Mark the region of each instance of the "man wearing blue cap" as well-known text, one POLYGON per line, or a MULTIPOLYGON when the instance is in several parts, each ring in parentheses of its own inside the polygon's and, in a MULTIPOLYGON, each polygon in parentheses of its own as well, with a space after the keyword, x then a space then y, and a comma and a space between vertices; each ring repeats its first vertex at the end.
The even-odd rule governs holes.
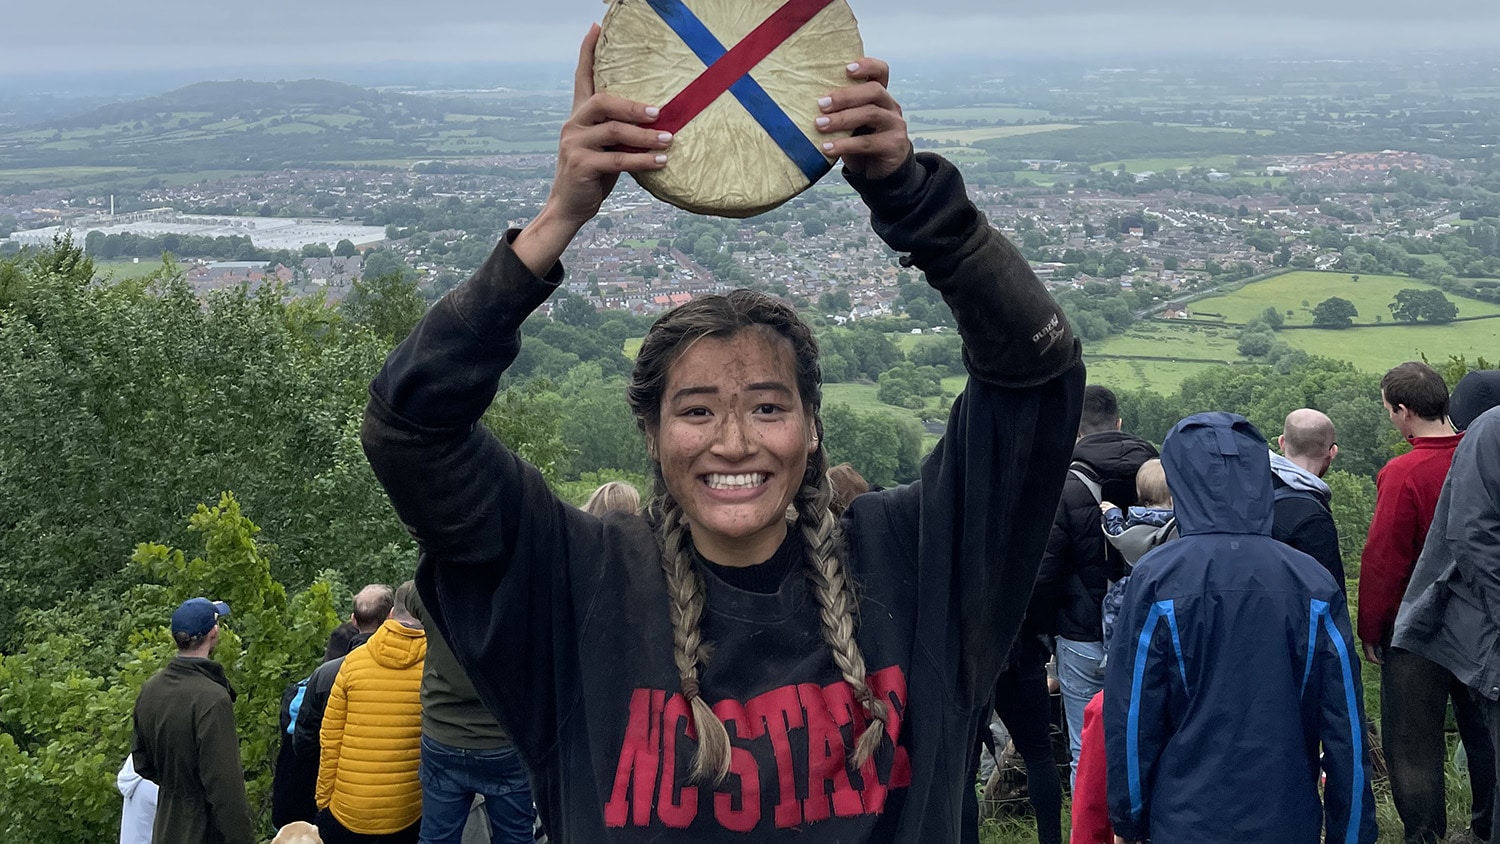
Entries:
POLYGON ((220 639, 219 619, 230 614, 229 605, 199 597, 183 602, 171 616, 171 631, 179 654, 144 684, 134 709, 132 756, 137 773, 160 786, 159 803, 153 830, 154 841, 178 844, 253 844, 256 840, 246 793, 232 705, 235 695, 220 664, 207 658, 220 639))

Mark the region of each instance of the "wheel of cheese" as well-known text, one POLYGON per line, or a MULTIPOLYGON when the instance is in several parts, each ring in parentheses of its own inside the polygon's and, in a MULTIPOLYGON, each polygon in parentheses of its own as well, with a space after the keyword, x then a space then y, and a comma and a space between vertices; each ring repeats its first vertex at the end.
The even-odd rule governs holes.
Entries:
POLYGON ((655 197, 695 213, 744 218, 773 209, 811 186, 832 168, 820 145, 840 134, 817 132, 818 99, 849 83, 846 65, 864 55, 856 20, 845 0, 611 0, 595 55, 595 89, 663 109, 653 127, 675 132, 666 167, 635 175, 638 182, 655 197))

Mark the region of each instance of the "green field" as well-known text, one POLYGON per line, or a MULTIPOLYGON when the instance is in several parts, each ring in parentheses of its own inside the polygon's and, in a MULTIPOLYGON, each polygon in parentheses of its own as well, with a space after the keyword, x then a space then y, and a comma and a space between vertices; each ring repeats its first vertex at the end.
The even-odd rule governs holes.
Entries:
MULTIPOLYGON (((1269 136, 1275 134, 1275 130, 1269 129, 1258 129, 1247 131, 1248 130, 1226 127, 1207 127, 1183 125, 1188 131, 1199 133, 1207 133, 1230 134, 1244 135, 1251 134, 1258 136, 1269 136)), ((1182 125, 1180 124, 1167 124, 1170 125, 1182 125)))
POLYGON ((1085 353, 1089 355, 1130 356, 1144 356, 1195 361, 1228 362, 1238 358, 1237 345, 1239 329, 1231 326, 1206 326, 1155 321, 1139 324, 1124 334, 1110 337, 1102 341, 1085 343, 1085 353))
POLYGON ((1025 120, 1034 121, 1048 118, 1050 114, 1047 110, 1006 106, 979 105, 967 107, 923 109, 917 109, 908 113, 908 119, 913 123, 921 123, 926 121, 949 120, 965 121, 970 119, 989 122, 1000 120, 1010 121, 1025 120))
MULTIPOLYGON (((1104 383, 1120 389, 1147 389, 1164 394, 1174 393, 1188 376, 1217 366, 1254 363, 1238 354, 1239 323, 1261 314, 1269 305, 1295 312, 1288 325, 1311 325, 1311 314, 1300 306, 1305 297, 1311 307, 1335 294, 1351 300, 1364 317, 1385 316, 1383 324, 1348 328, 1283 330, 1277 338, 1310 354, 1348 361, 1365 372, 1380 373, 1406 360, 1444 361, 1450 355, 1494 359, 1500 350, 1500 317, 1441 325, 1392 323, 1386 306, 1400 289, 1426 286, 1422 282, 1401 276, 1361 276, 1357 284, 1345 273, 1295 272, 1244 285, 1241 289, 1192 303, 1191 311, 1220 313, 1228 325, 1207 325, 1161 320, 1142 321, 1125 333, 1085 344, 1084 352, 1090 382, 1104 383)), ((913 412, 879 403, 875 385, 827 384, 824 403, 843 402, 860 411, 880 411, 917 418, 913 412)), ((1500 305, 1449 296, 1464 316, 1500 315, 1500 305)), ((943 335, 901 333, 890 336, 904 353, 922 344, 936 341, 943 335)), ((962 376, 942 379, 945 392, 957 394, 965 385, 962 376)), ((641 341, 633 340, 625 343, 625 353, 633 357, 641 341)))
MULTIPOLYGON (((1352 301, 1359 312, 1358 323, 1373 323, 1378 315, 1387 323, 1392 320, 1388 306, 1399 290, 1409 288, 1425 289, 1429 287, 1425 282, 1402 276, 1359 275, 1357 283, 1349 273, 1301 271, 1289 273, 1246 285, 1233 292, 1196 301, 1188 306, 1192 314, 1219 313, 1229 322, 1244 322, 1273 305, 1284 314, 1290 309, 1294 313, 1287 320, 1289 325, 1312 325, 1310 309, 1328 298, 1336 296, 1352 301), (1308 310, 1303 310, 1302 301, 1308 302, 1308 310)), ((1500 314, 1499 305, 1449 295, 1449 299, 1457 306, 1461 317, 1500 314)), ((1458 330, 1458 326, 1438 329, 1442 331, 1458 330)))
POLYGON ((0 170, 0 186, 19 184, 35 185, 44 183, 59 185, 84 183, 106 177, 133 175, 142 171, 134 167, 97 167, 75 166, 70 167, 36 168, 12 169, 0 170))
POLYGON ((967 145, 982 141, 1000 138, 1012 137, 1078 128, 1076 124, 1040 124, 1020 126, 996 126, 965 128, 942 127, 938 128, 910 128, 913 135, 939 142, 949 142, 967 145))
MULTIPOLYGON (((1227 323, 1242 323, 1272 306, 1283 312, 1293 310, 1288 325, 1311 325, 1311 314, 1300 305, 1305 298, 1311 307, 1335 294, 1354 302, 1364 318, 1382 314, 1384 323, 1343 329, 1304 329, 1279 332, 1278 338, 1310 354, 1349 361, 1365 372, 1378 373, 1410 359, 1444 360, 1450 355, 1493 358, 1500 347, 1500 318, 1438 325, 1392 323, 1387 305, 1399 289, 1425 286, 1410 278, 1387 276, 1361 276, 1357 283, 1344 273, 1295 272, 1246 285, 1238 291, 1194 302, 1189 309, 1202 319, 1205 312, 1222 314, 1227 323)), ((1213 326, 1164 321, 1140 323, 1128 332, 1085 346, 1090 379, 1127 389, 1147 388, 1162 393, 1173 392, 1187 376, 1219 364, 1211 361, 1250 362, 1237 353, 1238 329, 1236 325, 1213 326), (1169 361, 1119 359, 1132 357, 1174 358, 1169 361)), ((1500 315, 1500 306, 1451 296, 1463 316, 1500 315)))
POLYGON ((1220 364, 1184 363, 1113 359, 1099 359, 1085 354, 1088 382, 1106 384, 1116 389, 1127 390, 1147 389, 1162 394, 1173 394, 1187 377, 1220 364))
MULTIPOLYGON (((863 413, 883 413, 899 418, 911 420, 921 426, 921 418, 917 413, 909 409, 897 407, 880 402, 877 396, 878 389, 874 384, 836 383, 823 385, 823 407, 839 404, 846 404, 853 410, 863 413)), ((927 433, 923 428, 923 453, 931 449, 938 439, 937 435, 927 433)), ((944 379, 943 384, 945 390, 950 389, 951 382, 957 382, 959 390, 965 378, 944 379)), ((929 399, 929 404, 936 406, 940 399, 929 399)))
POLYGON ((1443 325, 1393 325, 1336 330, 1315 330, 1284 332, 1280 335, 1293 346, 1311 354, 1347 360, 1362 370, 1379 373, 1408 360, 1419 360, 1425 355, 1429 361, 1444 362, 1449 355, 1460 355, 1472 361, 1481 356, 1493 360, 1500 349, 1500 318, 1443 325))
POLYGON ((1160 172, 1198 167, 1217 169, 1227 172, 1236 170, 1238 158, 1232 155, 1210 155, 1201 157, 1165 158, 1149 158, 1127 159, 1119 162, 1102 164, 1095 168, 1099 170, 1124 169, 1131 173, 1160 172))
POLYGON ((1162 393, 1174 392, 1185 378, 1206 368, 1224 365, 1218 361, 1242 360, 1236 349, 1238 329, 1230 326, 1197 326, 1178 323, 1151 322, 1139 324, 1126 333, 1095 342, 1086 342, 1084 348, 1089 380, 1123 389, 1149 389, 1162 393), (1176 358, 1172 360, 1128 360, 1123 357, 1176 358))
POLYGON ((141 258, 138 263, 129 260, 95 261, 95 278, 106 278, 118 281, 146 276, 162 268, 162 261, 158 259, 141 258))

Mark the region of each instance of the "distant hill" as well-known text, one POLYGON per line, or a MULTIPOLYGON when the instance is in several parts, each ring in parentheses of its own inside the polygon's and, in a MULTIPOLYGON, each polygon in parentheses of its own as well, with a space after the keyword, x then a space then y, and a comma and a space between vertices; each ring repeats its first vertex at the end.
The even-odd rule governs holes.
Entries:
POLYGON ((37 183, 46 183, 50 171, 108 168, 137 174, 237 170, 258 170, 381 161, 464 158, 552 148, 568 100, 505 91, 438 97, 408 92, 382 92, 321 79, 274 82, 232 81, 198 83, 149 98, 102 106, 41 126, 0 133, 0 170, 37 172, 37 183))
POLYGON ((371 91, 357 86, 321 79, 308 79, 286 82, 258 82, 243 80, 198 83, 151 98, 105 106, 56 122, 57 129, 98 127, 122 122, 148 120, 159 115, 183 112, 203 112, 223 120, 255 112, 308 110, 339 113, 370 114, 402 108, 400 98, 371 91))

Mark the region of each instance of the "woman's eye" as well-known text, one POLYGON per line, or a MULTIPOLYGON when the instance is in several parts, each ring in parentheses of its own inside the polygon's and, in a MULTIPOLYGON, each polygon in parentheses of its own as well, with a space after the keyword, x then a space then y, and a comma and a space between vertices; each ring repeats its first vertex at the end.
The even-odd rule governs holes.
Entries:
POLYGON ((709 415, 709 411, 705 408, 701 407, 686 408, 682 413, 683 416, 694 417, 706 417, 709 415))
POLYGON ((761 404, 756 407, 756 412, 763 414, 773 414, 781 411, 782 409, 779 405, 773 404, 761 404))

